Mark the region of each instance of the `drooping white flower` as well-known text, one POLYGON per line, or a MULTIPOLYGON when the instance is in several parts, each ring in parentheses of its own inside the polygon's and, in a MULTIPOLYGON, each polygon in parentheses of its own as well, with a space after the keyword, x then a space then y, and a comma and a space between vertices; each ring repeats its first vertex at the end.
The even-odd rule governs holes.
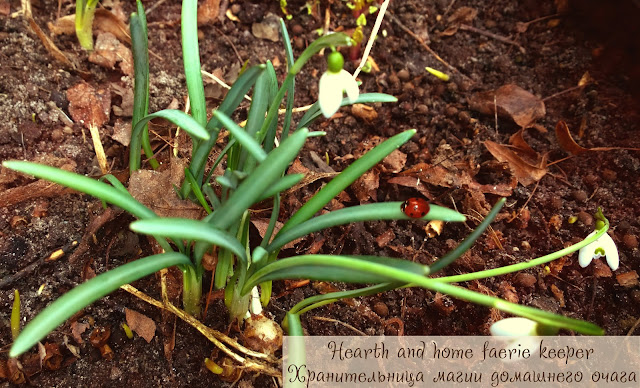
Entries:
MULTIPOLYGON (((607 264, 614 271, 618 269, 619 265, 619 256, 617 248, 612 238, 605 232, 602 236, 595 241, 580 249, 578 259, 580 266, 584 268, 588 266, 594 258, 606 257, 607 264)), ((596 234, 597 230, 586 237, 588 238, 596 234)))
POLYGON ((531 355, 536 354, 538 350, 539 338, 539 324, 532 320, 520 317, 512 317, 497 321, 491 325, 490 332, 492 336, 500 337, 504 337, 506 351, 516 351, 512 354, 516 355, 503 360, 505 362, 512 362, 527 359, 518 352, 527 349, 531 355))
POLYGON ((490 330, 491 335, 496 336, 533 336, 538 335, 537 329, 538 327, 538 323, 532 320, 521 317, 512 317, 497 321, 491 325, 490 330))
POLYGON ((337 112, 341 105, 344 91, 350 103, 354 103, 358 99, 359 93, 358 84, 351 74, 342 68, 344 61, 342 56, 339 52, 335 51, 328 56, 328 69, 321 77, 319 83, 319 103, 320 109, 325 118, 328 118, 337 112))

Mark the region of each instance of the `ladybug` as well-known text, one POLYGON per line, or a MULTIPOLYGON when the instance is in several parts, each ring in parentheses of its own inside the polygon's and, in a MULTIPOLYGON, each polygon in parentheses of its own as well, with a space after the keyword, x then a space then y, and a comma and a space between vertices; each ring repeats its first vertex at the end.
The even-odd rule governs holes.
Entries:
POLYGON ((408 199, 402 204, 401 209, 408 217, 415 218, 422 218, 428 213, 430 208, 428 203, 425 199, 412 197, 408 199))

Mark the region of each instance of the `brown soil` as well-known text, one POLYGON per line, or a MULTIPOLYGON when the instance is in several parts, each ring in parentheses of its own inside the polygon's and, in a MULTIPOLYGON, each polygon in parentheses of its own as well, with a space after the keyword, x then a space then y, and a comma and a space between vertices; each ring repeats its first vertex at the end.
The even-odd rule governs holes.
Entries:
MULTIPOLYGON (((369 122, 345 108, 331 120, 320 120, 312 127, 326 131, 328 136, 311 140, 301 155, 302 164, 312 170, 321 171, 309 154, 328 155, 332 169, 342 171, 367 143, 416 127, 418 134, 400 150, 408 156, 403 171, 421 163, 435 163, 445 151, 447 164, 472 173, 475 181, 486 186, 513 182, 509 166, 498 163, 483 144, 487 139, 503 145, 520 129, 511 119, 479 113, 468 104, 473 94, 513 83, 543 99, 574 87, 587 71, 593 79, 588 85, 545 100, 546 114, 523 136, 532 148, 551 162, 566 158, 553 130, 560 119, 567 123, 577 142, 584 147, 640 147, 638 105, 640 71, 637 22, 640 11, 633 0, 600 9, 599 2, 572 1, 567 13, 535 21, 558 12, 559 1, 393 1, 382 27, 387 35, 378 39, 371 55, 381 70, 361 76, 361 91, 389 93, 399 98, 398 104, 374 105, 379 117, 369 122), (471 30, 450 31, 449 17, 467 6, 478 11, 470 26, 513 40, 513 45, 471 30), (423 38, 433 50, 460 72, 451 72, 400 26, 423 38), (453 81, 445 83, 423 71, 426 65, 451 73, 453 81), (531 21, 525 32, 517 25, 531 21)), ((580 268, 575 254, 552 266, 550 276, 541 269, 466 284, 468 288, 601 325, 609 335, 626 335, 640 318, 640 290, 636 281, 624 287, 618 275, 640 270, 639 231, 640 153, 626 149, 584 153, 552 165, 538 184, 516 185, 501 216, 460 261, 445 270, 448 275, 522 262, 557 250, 586 236, 593 228, 593 215, 599 205, 612 223, 611 233, 620 251, 620 269, 611 275, 604 264, 580 268)), ((55 104, 69 116, 66 90, 84 80, 97 88, 111 88, 113 105, 119 106, 123 99, 113 90, 132 88, 132 78, 89 62, 73 36, 57 36, 54 41, 79 67, 74 71, 55 61, 23 19, 8 16, 20 8, 19 0, 0 0, 0 117, 0 160, 17 159, 74 162, 76 173, 99 175, 88 131, 79 124, 68 126, 57 116, 55 104)), ((0 288, 0 344, 6 353, 11 342, 9 323, 14 288, 20 291, 24 321, 29 321, 49 303, 81 281, 88 272, 100 273, 150 251, 149 243, 128 233, 129 216, 119 215, 89 234, 91 221, 103 212, 99 202, 85 195, 53 193, 40 188, 16 204, 0 204, 0 280, 11 275, 84 235, 90 248, 81 254, 37 265, 24 277, 0 288)), ((77 360, 64 348, 64 367, 34 373, 28 380, 34 386, 214 387, 227 385, 204 368, 203 359, 211 356, 213 345, 183 321, 176 324, 174 356, 168 361, 163 350, 164 339, 172 333, 173 319, 121 290, 86 308, 76 320, 111 329, 112 360, 105 359, 87 342, 77 344, 67 323, 47 337, 47 342, 62 344, 66 336, 82 352, 77 360), (143 313, 164 327, 149 344, 141 338, 127 339, 121 328, 126 307, 143 313)), ((420 289, 406 289, 318 309, 303 316, 303 325, 310 335, 485 335, 499 312, 420 289)), ((373 222, 335 228, 303 241, 285 255, 307 252, 386 255, 428 264, 460 242, 477 222, 466 225, 446 225, 441 235, 427 240, 422 222, 373 222)), ((210 72, 217 69, 229 80, 246 59, 251 65, 273 60, 280 75, 286 70, 282 43, 255 38, 250 25, 261 20, 270 12, 280 16, 278 1, 232 1, 240 23, 225 18, 201 28, 202 67, 210 72)), ((151 56, 151 112, 166 108, 174 98, 183 109, 185 90, 179 34, 180 2, 165 2, 148 15, 151 56)), ((425 184, 422 193, 436 202, 476 217, 499 197, 455 184, 425 184)), ((351 188, 331 206, 404 199, 421 195, 414 189, 387 182, 400 174, 379 168, 379 187, 365 190, 351 188)), ((312 40, 323 22, 306 13, 301 0, 288 2, 294 18, 287 22, 296 55, 312 40)), ((277 281, 269 310, 278 322, 294 304, 331 286, 316 284, 290 290, 277 281)), ((317 81, 324 68, 324 60, 316 55, 296 80, 296 107, 315 102, 317 98, 317 81)), ((126 170, 127 149, 111 138, 117 120, 131 120, 113 113, 101 130, 103 143, 114 172, 126 170)), ((318 180, 283 201, 282 221, 322 185, 318 180)), ((226 332, 228 324, 223 303, 217 298, 202 321, 213 328, 226 332)), ((354 28, 355 20, 342 2, 333 2, 331 28, 354 28)), ((34 20, 42 27, 55 19, 57 3, 33 1, 34 20)), ((0 190, 23 186, 32 182, 4 171, 0 175, 0 190)), ((158 299, 158 280, 151 276, 134 284, 158 299)), ((244 376, 244 384, 273 386, 271 378, 244 376)), ((62 15, 73 13, 73 2, 63 1, 62 15)), ((126 15, 133 11, 133 2, 120 3, 126 15)), ((159 123, 154 130, 164 137, 167 128, 159 123)), ((236 119, 245 119, 247 106, 243 106, 236 119)), ((208 85, 207 90, 213 97, 217 87, 208 85)), ((370 16, 366 34, 375 20, 370 16)), ((209 98, 213 108, 220 100, 209 98)))

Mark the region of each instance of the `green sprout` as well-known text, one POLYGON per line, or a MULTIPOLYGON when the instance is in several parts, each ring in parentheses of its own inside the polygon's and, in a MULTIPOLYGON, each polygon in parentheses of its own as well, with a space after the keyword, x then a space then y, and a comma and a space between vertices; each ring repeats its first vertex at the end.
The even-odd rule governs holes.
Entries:
POLYGON ((76 0, 76 10, 75 23, 76 35, 81 46, 88 51, 93 50, 93 43, 92 28, 96 7, 98 3, 98 0, 76 0))
MULTIPOLYGON (((197 0, 184 0, 182 11, 182 41, 186 81, 191 107, 191 115, 178 110, 163 110, 148 115, 148 80, 147 29, 142 3, 137 0, 137 13, 131 14, 131 30, 135 70, 135 109, 130 145, 129 169, 132 173, 142 168, 141 154, 154 155, 148 140, 146 126, 151 119, 162 118, 178 126, 192 138, 192 156, 181 187, 176 190, 180 197, 200 204, 208 213, 203 219, 163 218, 136 200, 114 176, 107 175, 98 180, 56 168, 23 161, 4 161, 5 167, 72 188, 125 210, 138 219, 129 225, 132 231, 152 236, 165 252, 133 261, 101 274, 67 292, 37 315, 24 329, 11 347, 10 356, 15 357, 23 353, 78 311, 122 286, 165 268, 176 266, 183 272, 183 307, 191 315, 199 315, 202 297, 203 259, 205 254, 217 254, 218 260, 214 275, 214 287, 224 290, 226 304, 233 319, 242 320, 251 312, 258 312, 257 299, 265 306, 271 301, 272 280, 301 278, 369 285, 363 288, 307 298, 292 308, 283 324, 293 336, 302 333, 299 316, 304 312, 341 299, 373 294, 404 287, 422 287, 523 317, 550 327, 569 329, 586 334, 602 334, 603 330, 593 324, 509 302, 450 284, 493 276, 497 276, 545 263, 582 248, 606 233, 610 223, 602 215, 603 227, 578 244, 532 261, 475 273, 436 278, 430 277, 452 263, 468 250, 495 218, 506 199, 501 199, 475 230, 453 250, 429 266, 402 259, 381 256, 303 255, 280 259, 281 248, 298 238, 329 228, 356 222, 415 219, 404 213, 402 201, 358 205, 318 215, 332 199, 416 134, 415 130, 402 131, 376 146, 339 173, 293 214, 277 232, 275 227, 280 213, 282 192, 302 181, 302 174, 287 174, 288 167, 300 152, 308 138, 327 134, 307 129, 323 113, 319 102, 314 103, 296 125, 292 126, 295 78, 310 58, 323 49, 350 45, 352 40, 342 32, 324 36, 311 43, 295 60, 283 20, 281 24, 288 70, 281 84, 271 63, 249 67, 239 76, 218 108, 208 117, 201 75, 196 22, 197 0), (262 201, 271 201, 272 212, 268 227, 259 241, 250 240, 251 207, 262 201), (252 97, 245 127, 240 127, 230 118, 250 90, 252 97), (209 158, 223 128, 229 133, 227 143, 211 164, 209 158), (285 108, 282 129, 278 128, 278 112, 282 104, 285 108), (221 176, 213 173, 224 158, 227 166, 221 176)), ((432 204, 427 214, 418 219, 464 222, 467 218, 456 211, 432 204)), ((356 103, 395 102, 394 96, 376 93, 358 93, 338 101, 340 106, 356 103)))
POLYGON ((20 331, 21 306, 19 291, 16 288, 14 291, 14 301, 12 307, 10 323, 11 329, 12 338, 14 342, 19 335, 20 331))

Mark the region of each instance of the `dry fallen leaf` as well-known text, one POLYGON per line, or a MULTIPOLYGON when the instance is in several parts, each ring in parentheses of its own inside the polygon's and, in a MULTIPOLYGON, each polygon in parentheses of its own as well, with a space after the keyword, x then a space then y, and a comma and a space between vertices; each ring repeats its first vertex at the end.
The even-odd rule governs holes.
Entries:
POLYGON ((353 104, 351 108, 351 113, 355 116, 359 118, 368 123, 375 121, 378 117, 378 113, 374 108, 364 104, 353 104))
MULTIPOLYGON (((119 41, 129 44, 131 44, 131 38, 128 32, 129 30, 128 26, 119 19, 118 17, 108 10, 103 8, 97 8, 95 12, 93 24, 93 33, 96 34, 99 32, 108 32, 116 36, 119 41)), ((75 14, 71 14, 60 18, 56 20, 52 23, 48 23, 48 27, 53 35, 75 35, 75 14)))
POLYGON ((357 179, 352 185, 353 190, 357 199, 362 203, 366 202, 373 197, 377 197, 376 192, 379 186, 379 173, 377 169, 373 169, 366 172, 357 179))
MULTIPOLYGON (((270 220, 265 218, 252 218, 251 221, 252 225, 257 229, 261 237, 264 237, 268 227, 270 220)), ((288 243, 281 248, 284 249, 289 249, 294 247, 298 242, 302 241, 306 237, 302 237, 288 243)), ((275 236, 284 224, 276 220, 276 224, 272 236, 275 236)))
POLYGON ((219 12, 220 4, 220 0, 206 0, 198 7, 197 14, 197 24, 200 26, 211 22, 215 22, 218 16, 219 12))
POLYGON ((131 76, 133 75, 133 59, 131 50, 120 42, 114 35, 108 32, 101 32, 97 37, 94 49, 89 56, 88 60, 91 62, 110 69, 114 69, 115 64, 119 62, 119 66, 123 74, 131 76))
POLYGON ((170 170, 159 171, 149 170, 137 170, 131 176, 129 182, 129 191, 134 198, 152 210, 161 217, 181 217, 193 219, 202 219, 204 211, 202 207, 188 200, 182 200, 178 198, 173 189, 174 184, 179 185, 180 183, 173 178, 170 170))
POLYGON ((546 114, 544 102, 536 96, 514 84, 507 84, 494 91, 490 91, 477 93, 471 96, 469 100, 470 107, 474 110, 484 114, 493 115, 496 110, 501 117, 510 117, 515 123, 524 128, 529 126, 546 114))
POLYGON ((634 287, 638 285, 638 280, 639 276, 637 272, 634 270, 628 272, 617 274, 616 277, 618 284, 619 284, 624 287, 634 287))
POLYGON ((81 335, 83 334, 90 325, 85 323, 79 323, 78 321, 74 321, 71 325, 72 335, 75 341, 79 344, 85 343, 84 342, 81 335))
POLYGON ((600 147, 586 148, 581 146, 576 143, 571 134, 567 125, 564 121, 559 121, 555 129, 556 135, 558 142, 562 149, 574 155, 578 155, 586 152, 595 151, 627 150, 638 151, 640 150, 640 148, 624 147, 600 147))
POLYGON ((125 312, 127 324, 131 329, 143 338, 144 338, 149 344, 155 335, 156 325, 154 321, 150 318, 145 315, 131 309, 125 308, 125 312))
POLYGON ((491 154, 500 162, 507 163, 518 182, 525 186, 532 184, 540 180, 547 173, 546 164, 546 158, 544 155, 538 165, 530 164, 509 148, 503 145, 488 140, 484 142, 484 144, 491 154))
POLYGON ((96 89, 88 83, 82 82, 67 90, 67 96, 69 103, 69 112, 74 120, 81 123, 88 128, 92 125, 100 127, 109 120, 109 114, 111 106, 111 101, 109 89, 96 89))

